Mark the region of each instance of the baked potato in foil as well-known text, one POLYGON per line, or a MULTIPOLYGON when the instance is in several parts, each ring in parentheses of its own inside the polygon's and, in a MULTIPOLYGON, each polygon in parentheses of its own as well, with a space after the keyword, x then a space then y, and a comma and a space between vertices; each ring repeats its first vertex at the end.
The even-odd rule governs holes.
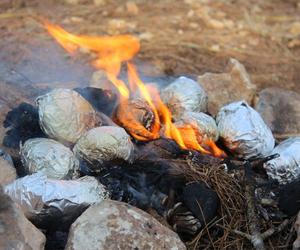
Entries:
POLYGON ((271 154, 279 154, 279 157, 271 160, 265 163, 264 166, 269 177, 277 181, 281 184, 285 184, 290 182, 296 179, 300 176, 300 137, 290 138, 285 140, 275 147, 271 154))
POLYGON ((133 142, 132 144, 130 137, 123 128, 114 126, 102 126, 90 130, 83 135, 74 146, 73 151, 78 158, 85 160, 90 163, 91 168, 95 168, 89 170, 94 171, 100 171, 102 167, 105 167, 111 164, 116 163, 120 161, 132 162, 133 158, 134 148, 133 142))
POLYGON ((92 204, 98 203, 105 199, 109 198, 109 194, 105 187, 96 180, 96 178, 90 176, 86 176, 76 180, 58 180, 48 179, 45 174, 40 172, 20 178, 9 184, 4 187, 4 191, 18 204, 28 219, 29 219, 36 225, 41 228, 58 227, 68 227, 86 208, 92 204))
POLYGON ((219 134, 217 126, 215 120, 210 116, 204 113, 198 112, 187 112, 182 115, 181 119, 180 119, 176 122, 174 124, 178 129, 183 128, 187 125, 191 125, 193 128, 197 133, 197 135, 201 136, 202 140, 204 140, 208 139, 213 141, 217 141, 219 137, 219 134))
POLYGON ((52 139, 42 138, 36 138, 27 140, 24 144, 20 146, 20 154, 23 165, 27 174, 35 173, 40 171, 44 173, 48 178, 55 179, 71 179, 77 177, 77 172, 79 168, 79 161, 75 157, 73 153, 70 149, 58 142, 52 139))
POLYGON ((84 133, 90 129, 100 124, 99 118, 97 117, 96 112, 90 104, 81 96, 75 91, 68 89, 55 89, 50 92, 37 98, 36 101, 38 108, 39 118, 39 122, 42 129, 48 136, 68 146, 74 144, 80 137, 84 133))
POLYGON ((257 112, 244 101, 237 101, 229 104, 221 108, 217 115, 216 120, 219 132, 220 139, 221 139, 228 150, 236 157, 244 159, 252 159, 264 157, 270 155, 275 145, 275 141, 271 131, 257 112))
POLYGON ((207 95, 204 90, 200 85, 200 84, 193 80, 183 76, 180 77, 165 88, 161 90, 161 93, 160 93, 162 101, 165 103, 170 110, 175 121, 181 118, 182 115, 186 112, 207 112, 208 99, 207 95))

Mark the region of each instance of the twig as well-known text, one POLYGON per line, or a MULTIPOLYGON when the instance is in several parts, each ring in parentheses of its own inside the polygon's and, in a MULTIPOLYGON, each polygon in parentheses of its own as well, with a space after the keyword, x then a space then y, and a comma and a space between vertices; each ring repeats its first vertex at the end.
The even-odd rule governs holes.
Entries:
POLYGON ((245 167, 245 195, 247 207, 247 217, 249 225, 250 234, 251 234, 250 238, 253 245, 256 250, 265 250, 265 247, 262 236, 260 232, 260 226, 259 219, 257 215, 257 211, 255 203, 255 189, 253 177, 252 167, 250 162, 246 161, 244 165, 245 167))

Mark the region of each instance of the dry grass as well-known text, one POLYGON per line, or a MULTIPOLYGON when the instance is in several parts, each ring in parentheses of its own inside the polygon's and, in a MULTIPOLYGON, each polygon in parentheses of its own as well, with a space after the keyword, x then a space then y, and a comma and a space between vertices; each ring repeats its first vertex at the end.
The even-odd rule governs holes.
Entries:
MULTIPOLYGON (((219 210, 218 215, 214 220, 210 222, 190 241, 185 243, 190 250, 200 249, 253 249, 251 243, 245 238, 233 232, 236 230, 249 234, 248 229, 244 194, 243 179, 243 170, 235 170, 235 173, 230 173, 225 170, 223 165, 212 162, 212 164, 205 164, 191 160, 188 160, 178 165, 182 169, 177 169, 173 172, 184 174, 188 181, 203 181, 214 190, 217 192, 221 202, 221 206, 219 210)), ((293 227, 294 218, 290 218, 289 226, 279 234, 273 236, 265 241, 266 249, 288 249, 294 240, 293 227)), ((263 232, 271 227, 278 226, 278 222, 264 222, 262 218, 261 232, 263 232)))

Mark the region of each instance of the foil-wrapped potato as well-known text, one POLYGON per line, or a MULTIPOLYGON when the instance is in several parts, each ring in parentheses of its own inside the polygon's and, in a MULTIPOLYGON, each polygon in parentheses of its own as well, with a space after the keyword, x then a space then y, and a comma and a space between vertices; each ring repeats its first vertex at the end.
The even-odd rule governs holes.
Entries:
POLYGON ((66 145, 71 145, 75 143, 83 133, 96 126, 100 122, 97 118, 96 112, 90 104, 81 96, 75 91, 68 89, 55 89, 50 92, 37 98, 36 102, 38 107, 40 125, 43 131, 50 137, 66 145))
POLYGON ((281 184, 285 184, 290 182, 294 180, 300 176, 300 137, 290 138, 285 140, 275 147, 271 154, 279 154, 279 157, 271 160, 265 163, 264 166, 269 177, 277 181, 281 184))
POLYGON ((35 173, 40 171, 44 173, 48 178, 57 179, 71 179, 77 176, 77 171, 79 167, 79 161, 75 157, 72 151, 68 148, 60 143, 55 141, 51 139, 43 138, 34 138, 26 141, 20 148, 21 161, 22 161, 26 173, 29 174, 35 173))
POLYGON ((169 85, 161 91, 161 99, 167 106, 170 110, 174 119, 176 120, 180 119, 183 114, 190 111, 195 112, 206 112, 207 110, 208 99, 207 95, 204 90, 200 85, 200 84, 191 79, 182 76, 169 85))
POLYGON ((96 164, 90 164, 96 169, 90 169, 93 171, 100 171, 99 166, 101 167, 121 161, 131 162, 133 158, 134 146, 131 141, 130 137, 123 128, 119 127, 111 126, 104 126, 100 127, 94 128, 84 134, 78 141, 75 145, 73 149, 74 152, 77 157, 85 160, 91 163, 98 163, 96 164))
POLYGON ((100 202, 105 199, 109 198, 109 194, 103 185, 98 182, 94 177, 86 176, 76 180, 58 180, 48 179, 42 172, 20 178, 9 184, 4 187, 4 191, 19 205, 26 216, 29 219, 36 225, 43 228, 46 227, 68 227, 89 205, 100 202))
POLYGON ((182 117, 176 122, 174 124, 178 129, 183 128, 187 125, 191 125, 193 129, 197 132, 196 134, 200 136, 202 140, 204 140, 208 139, 213 141, 217 141, 219 137, 219 134, 217 126, 215 120, 210 116, 204 113, 199 112, 185 112, 182 117))
POLYGON ((114 121, 124 128, 129 133, 134 137, 139 139, 141 141, 147 141, 152 139, 156 139, 151 131, 154 125, 155 121, 155 116, 152 109, 146 101, 138 98, 139 99, 134 99, 122 101, 118 106, 115 112, 114 117, 114 121))
POLYGON ((275 141, 271 131, 257 112, 244 101, 240 101, 238 102, 234 102, 221 108, 216 118, 218 128, 220 137, 227 149, 236 157, 246 159, 250 159, 264 157, 270 155, 275 145, 275 141))

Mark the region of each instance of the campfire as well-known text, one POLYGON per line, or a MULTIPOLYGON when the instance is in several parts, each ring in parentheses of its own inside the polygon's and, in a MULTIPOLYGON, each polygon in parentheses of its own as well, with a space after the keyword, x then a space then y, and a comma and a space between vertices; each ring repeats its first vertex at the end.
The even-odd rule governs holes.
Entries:
POLYGON ((179 77, 165 87, 143 81, 133 60, 141 48, 139 40, 131 35, 101 36, 75 35, 47 21, 43 21, 43 25, 48 32, 66 51, 74 56, 80 51, 88 51, 93 57, 91 64, 98 70, 102 71, 111 86, 106 90, 102 86, 72 89, 57 88, 36 97, 36 106, 24 103, 14 108, 7 114, 4 126, 9 127, 4 142, 7 146, 17 148, 23 176, 5 185, 4 190, 21 209, 29 220, 46 234, 48 248, 57 241, 63 245, 57 248, 78 249, 84 246, 83 234, 88 230, 91 242, 98 242, 94 249, 135 248, 158 248, 164 242, 163 248, 186 249, 240 247, 252 245, 257 249, 265 249, 264 241, 272 235, 285 230, 292 221, 283 216, 277 207, 260 203, 275 200, 270 194, 278 195, 276 202, 283 197, 279 194, 286 184, 295 182, 300 175, 299 138, 291 138, 277 145, 270 129, 256 110, 243 100, 225 104, 214 118, 208 111, 209 98, 201 83, 184 76, 179 77), (57 232, 65 232, 63 241, 53 236, 57 232), (104 236, 99 226, 110 232, 110 236, 104 236), (275 181, 281 185, 272 191, 275 181), (137 236, 141 239, 133 240, 131 235, 137 236), (266 221, 260 221, 261 215, 266 221), (125 78, 121 71, 127 73, 125 78))

